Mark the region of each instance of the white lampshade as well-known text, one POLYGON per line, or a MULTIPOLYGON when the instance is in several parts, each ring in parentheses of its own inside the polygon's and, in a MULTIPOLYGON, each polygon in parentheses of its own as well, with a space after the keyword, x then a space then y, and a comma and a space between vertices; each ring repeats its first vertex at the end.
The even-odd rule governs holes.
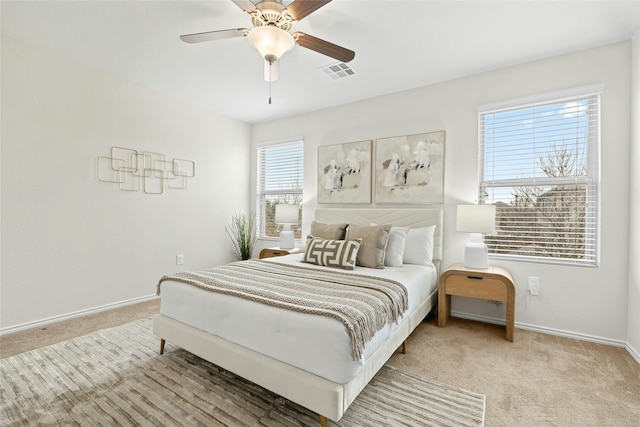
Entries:
POLYGON ((279 224, 297 224, 299 216, 299 206, 290 204, 277 204, 275 211, 275 222, 279 224))
POLYGON ((275 211, 275 222, 279 224, 283 224, 283 229, 280 233, 279 247, 283 249, 289 249, 294 248, 294 235, 290 227, 293 224, 297 224, 299 216, 299 206, 290 204, 277 204, 275 211))
POLYGON ((495 205, 481 204, 483 205, 457 205, 457 216, 456 231, 471 233, 470 239, 465 247, 464 266, 468 268, 481 269, 485 269, 489 267, 488 260, 488 249, 482 238, 482 233, 488 233, 490 234, 495 232, 495 205))
POLYGON ((482 204, 478 205, 457 205, 457 218, 456 231, 460 232, 479 233, 491 234, 495 232, 495 205, 482 204))
POLYGON ((293 48, 295 42, 292 35, 286 31, 274 26, 265 25, 265 26, 256 27, 251 30, 247 36, 249 42, 251 46, 258 50, 264 59, 269 62, 276 62, 286 52, 293 48))

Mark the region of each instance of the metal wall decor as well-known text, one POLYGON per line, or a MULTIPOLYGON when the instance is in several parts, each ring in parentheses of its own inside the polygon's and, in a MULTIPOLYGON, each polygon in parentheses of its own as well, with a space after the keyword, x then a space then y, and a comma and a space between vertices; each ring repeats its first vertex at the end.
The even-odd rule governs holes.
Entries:
POLYGON ((174 189, 186 189, 189 178, 195 177, 195 161, 177 158, 166 160, 165 155, 160 153, 144 151, 140 152, 134 149, 114 146, 111 149, 111 156, 98 156, 98 180, 102 182, 117 183, 121 191, 143 191, 148 194, 162 194, 165 188, 174 189))

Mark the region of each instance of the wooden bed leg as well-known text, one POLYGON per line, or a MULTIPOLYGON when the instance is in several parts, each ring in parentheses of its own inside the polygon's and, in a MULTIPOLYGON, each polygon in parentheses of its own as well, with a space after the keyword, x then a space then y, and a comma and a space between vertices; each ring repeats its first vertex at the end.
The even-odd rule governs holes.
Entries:
POLYGON ((321 427, 328 427, 328 422, 326 417, 321 415, 319 416, 320 420, 320 423, 321 427))
POLYGON ((407 340, 404 340, 402 346, 402 351, 401 349, 402 354, 406 354, 407 352, 407 340))
POLYGON ((161 337, 160 342, 160 354, 161 356, 164 352, 165 343, 165 339, 162 339, 161 337))

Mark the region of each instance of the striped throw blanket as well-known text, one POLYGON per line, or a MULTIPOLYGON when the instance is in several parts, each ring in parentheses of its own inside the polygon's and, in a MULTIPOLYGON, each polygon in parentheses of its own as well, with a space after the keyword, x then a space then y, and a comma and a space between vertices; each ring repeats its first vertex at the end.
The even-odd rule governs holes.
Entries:
POLYGON ((244 298, 261 303, 305 313, 328 316, 336 319, 343 323, 352 342, 352 356, 354 360, 360 360, 366 342, 387 324, 397 322, 408 307, 408 294, 406 289, 401 283, 388 279, 359 274, 351 274, 335 269, 321 269, 262 260, 247 260, 236 262, 197 272, 183 272, 161 277, 157 287, 157 295, 160 295, 161 284, 165 281, 174 281, 196 286, 203 289, 244 298))

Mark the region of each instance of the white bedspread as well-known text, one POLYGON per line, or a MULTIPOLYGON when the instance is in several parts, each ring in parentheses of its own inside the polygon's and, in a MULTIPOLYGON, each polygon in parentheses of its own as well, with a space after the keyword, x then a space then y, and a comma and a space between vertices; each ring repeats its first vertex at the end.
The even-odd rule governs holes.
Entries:
MULTIPOLYGON (((366 344, 362 360, 352 361, 351 341, 343 325, 336 319, 291 311, 205 290, 177 282, 167 281, 162 284, 161 314, 297 367, 339 383, 346 383, 355 378, 367 357, 373 353, 395 329, 397 325, 389 325, 378 333, 366 344)), ((437 275, 435 266, 404 265, 400 267, 387 267, 381 270, 359 267, 351 272, 358 274, 366 274, 395 280, 404 284, 408 291, 409 299, 409 310, 403 315, 404 320, 437 286, 437 275)), ((302 254, 294 254, 282 257, 268 258, 269 262, 301 263, 302 254)), ((332 270, 330 268, 304 264, 315 268, 332 270)))

